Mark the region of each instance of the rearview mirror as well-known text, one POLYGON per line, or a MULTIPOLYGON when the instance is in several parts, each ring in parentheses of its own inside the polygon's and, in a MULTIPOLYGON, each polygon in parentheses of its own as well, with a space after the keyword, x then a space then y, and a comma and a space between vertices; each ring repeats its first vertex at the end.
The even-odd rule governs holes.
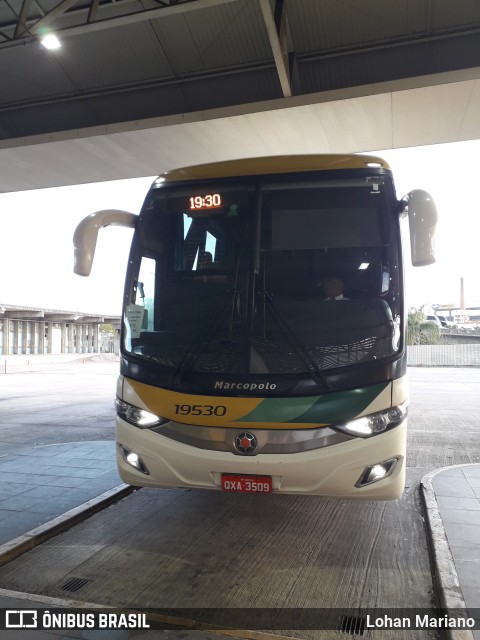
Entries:
POLYGON ((435 234, 438 217, 437 209, 433 199, 426 191, 418 189, 410 192, 402 201, 404 205, 403 211, 404 215, 408 213, 409 221, 411 252, 411 258, 413 266, 425 266, 435 263, 435 234))
POLYGON ((74 249, 74 273, 84 276, 90 275, 92 265, 94 257, 98 233, 101 228, 108 226, 121 226, 133 228, 135 227, 138 216, 132 213, 120 210, 103 210, 92 213, 82 220, 78 225, 75 231, 73 239, 74 249))

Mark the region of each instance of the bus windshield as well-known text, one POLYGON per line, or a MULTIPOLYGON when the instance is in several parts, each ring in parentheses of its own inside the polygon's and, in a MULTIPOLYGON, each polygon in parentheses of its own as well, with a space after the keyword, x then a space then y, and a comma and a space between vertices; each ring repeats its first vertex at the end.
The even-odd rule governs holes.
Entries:
POLYGON ((174 386, 188 373, 292 377, 307 376, 321 380, 324 371, 365 364, 393 356, 401 349, 402 287, 398 212, 391 182, 388 175, 342 179, 291 178, 291 174, 284 177, 206 181, 154 187, 148 195, 133 242, 124 313, 123 349, 134 358, 155 363, 174 386), (343 299, 326 301, 326 280, 333 276, 343 283, 343 299))

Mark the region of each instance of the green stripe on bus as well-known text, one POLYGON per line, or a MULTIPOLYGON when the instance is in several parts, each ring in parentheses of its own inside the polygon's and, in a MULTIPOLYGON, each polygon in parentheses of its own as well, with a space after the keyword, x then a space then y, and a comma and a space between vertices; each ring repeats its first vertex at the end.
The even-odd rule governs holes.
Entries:
POLYGON ((307 397, 269 398, 262 401, 253 411, 237 420, 239 422, 267 422, 329 424, 340 423, 358 416, 390 383, 386 382, 371 386, 347 391, 329 393, 324 395, 307 397))

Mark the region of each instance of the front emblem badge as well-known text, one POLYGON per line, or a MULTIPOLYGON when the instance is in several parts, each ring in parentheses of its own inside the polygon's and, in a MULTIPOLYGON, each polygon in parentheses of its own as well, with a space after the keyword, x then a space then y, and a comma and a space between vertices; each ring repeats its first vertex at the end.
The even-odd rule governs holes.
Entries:
POLYGON ((234 445, 237 452, 243 455, 247 455, 253 453, 257 447, 257 439, 252 433, 248 432, 242 432, 235 437, 234 445))

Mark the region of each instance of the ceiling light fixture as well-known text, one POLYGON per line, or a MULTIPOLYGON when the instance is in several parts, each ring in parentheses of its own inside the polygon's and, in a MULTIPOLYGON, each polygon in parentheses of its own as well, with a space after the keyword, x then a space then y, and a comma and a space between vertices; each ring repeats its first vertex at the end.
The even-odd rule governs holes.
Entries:
POLYGON ((51 50, 57 49, 61 47, 61 44, 56 35, 50 33, 42 37, 40 41, 43 46, 48 49, 51 50))

